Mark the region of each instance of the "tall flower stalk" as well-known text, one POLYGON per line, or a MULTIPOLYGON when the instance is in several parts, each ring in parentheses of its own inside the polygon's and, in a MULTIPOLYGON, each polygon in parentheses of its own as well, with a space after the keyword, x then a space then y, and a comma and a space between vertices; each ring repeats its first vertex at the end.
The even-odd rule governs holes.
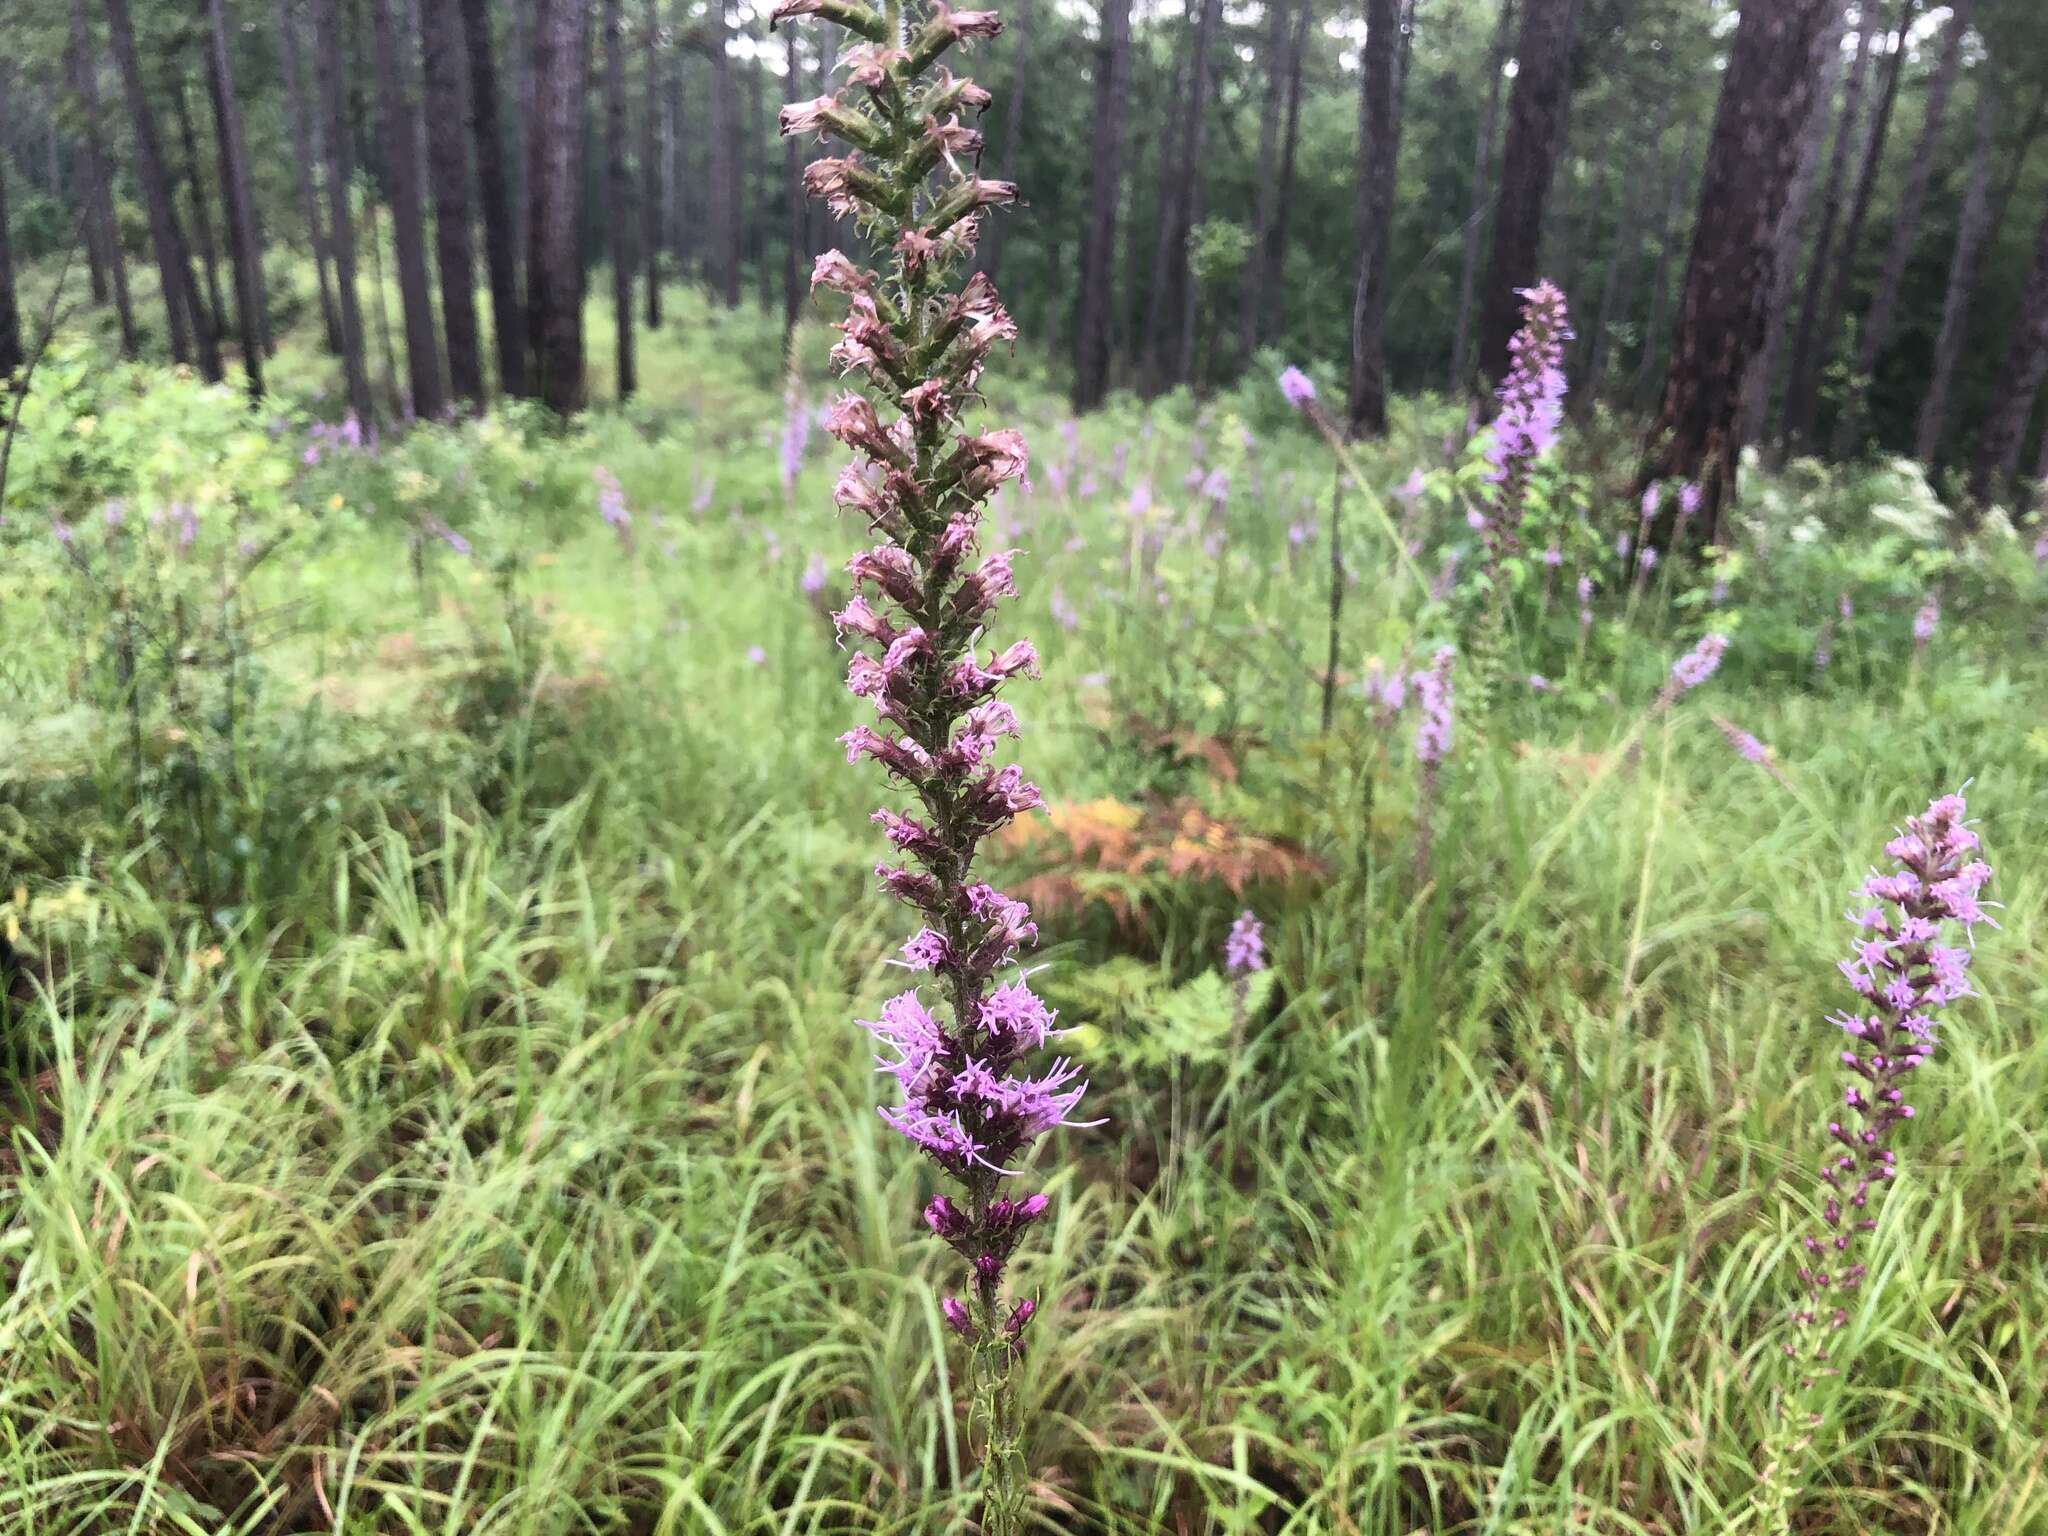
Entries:
POLYGON ((1937 798, 1885 847, 1894 867, 1866 879, 1848 916, 1855 931, 1851 955, 1838 966, 1856 996, 1855 1006, 1828 1019, 1847 1039, 1838 1057, 1847 1077, 1841 1114, 1827 1125, 1830 1150, 1818 1176, 1824 1191, 1820 1225, 1803 1238, 1798 1275, 1805 1295, 1792 1320, 1798 1332, 1783 1350, 1796 1375, 1777 1424, 1762 1486, 1768 1529, 1785 1532, 1800 1465, 1815 1421, 1809 1398, 1816 1379, 1842 1367, 1831 1355, 1830 1341, 1847 1323, 1868 1271, 1870 1235, 1877 1230, 1877 1207, 1899 1171, 1894 1142, 1900 1127, 1917 1116, 1906 1096, 1911 1080, 1936 1050, 1936 1019, 1943 1007, 1969 995, 1970 948, 1943 942, 1990 920, 1979 898, 1993 871, 1981 858, 1962 795, 1937 798))
POLYGON ((848 564, 857 592, 835 621, 859 646, 848 669, 848 689, 874 706, 880 727, 859 726, 841 738, 850 764, 872 758, 911 802, 873 815, 902 861, 876 866, 882 887, 914 910, 921 926, 903 947, 904 963, 930 980, 890 999, 865 1027, 882 1047, 881 1069, 899 1084, 900 1100, 879 1113, 957 1185, 924 1206, 923 1221, 962 1261, 964 1294, 943 1299, 943 1315, 970 1348, 971 1426, 981 1444, 984 1533, 1014 1536, 1022 1517, 1026 1483, 1013 1371, 1038 1303, 1005 1295, 1005 1269, 1019 1241, 1049 1207, 1046 1194, 1008 1191, 1032 1142, 1073 1118, 1087 1086, 1071 1061, 1028 1076, 1022 1063, 1054 1037, 1054 1014, 1011 965, 1037 932, 1026 905, 976 879, 972 867, 981 841, 1044 801, 1017 765, 996 762, 1000 739, 1017 735, 1017 714, 998 692, 1038 666, 1032 642, 1022 639, 977 661, 975 649, 999 600, 1016 595, 1012 550, 979 551, 980 525, 989 498, 1027 468, 1026 444, 1014 428, 972 433, 961 424, 990 349, 1017 332, 985 273, 955 279, 973 250, 984 209, 1016 201, 1015 186, 976 174, 982 136, 960 118, 986 108, 990 95, 939 62, 957 46, 1001 31, 995 12, 858 0, 781 0, 770 20, 813 14, 852 32, 837 92, 781 109, 782 132, 838 138, 847 153, 814 161, 803 175, 808 191, 857 224, 887 266, 863 269, 836 249, 817 258, 812 285, 843 293, 849 308, 831 357, 859 387, 832 404, 825 428, 858 456, 839 475, 835 501, 862 516, 883 541, 848 564))

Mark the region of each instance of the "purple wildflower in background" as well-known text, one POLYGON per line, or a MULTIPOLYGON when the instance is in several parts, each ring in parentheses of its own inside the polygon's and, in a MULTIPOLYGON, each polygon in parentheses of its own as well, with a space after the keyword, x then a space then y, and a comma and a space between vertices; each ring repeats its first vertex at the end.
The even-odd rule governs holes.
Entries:
POLYGON ((1410 475, 1392 494, 1405 502, 1412 502, 1422 494, 1426 487, 1426 479, 1424 471, 1419 467, 1412 470, 1410 475))
POLYGON ((1676 661, 1659 699, 1659 704, 1667 707, 1680 696, 1701 685, 1714 675, 1729 644, 1728 637, 1718 633, 1709 633, 1701 638, 1690 651, 1676 661))
POLYGON ((786 398, 785 420, 780 445, 781 480, 785 496, 792 494, 804 460, 812 427, 813 414, 803 403, 793 375, 786 398))
POLYGON ((985 210, 1017 201, 1016 187, 978 175, 982 136, 960 120, 988 105, 987 91, 937 64, 953 47, 1000 32, 997 14, 932 3, 909 16, 859 0, 779 0, 770 21, 818 14, 855 35, 838 59, 846 82, 837 92, 781 109, 783 133, 837 136, 848 152, 811 162, 803 183, 840 218, 853 218, 884 269, 862 268, 836 249, 817 257, 813 284, 842 294, 848 307, 832 357, 862 387, 832 404, 826 430, 860 457, 841 472, 834 497, 882 540, 848 564, 857 591, 834 621, 859 647, 848 665, 848 689, 874 707, 880 728, 859 726, 841 738, 850 764, 871 757, 911 800, 873 815, 902 861, 877 865, 879 881, 934 935, 931 1006, 915 987, 892 998, 865 1024, 901 1094, 880 1116, 961 1186, 924 1207, 923 1221, 964 1263, 968 1295, 943 1302, 947 1323, 971 1345, 969 1430, 984 1447, 980 1528, 985 1536, 1018 1536, 1027 1491, 1012 1367, 1038 1303, 1003 1304, 1003 1273, 1017 1242, 1050 1205, 1046 1194, 999 1194, 1040 1136, 1076 1124, 1086 1084, 1077 1065, 1064 1059, 1031 1076, 1024 1063, 1054 1037, 1054 1013, 1011 966, 1038 931, 1026 905, 975 878, 971 866, 983 841, 1045 801, 1018 765, 998 763, 1001 740, 1019 733, 1005 685, 1039 666, 1029 639, 977 656, 974 647, 1001 601, 1017 595, 1010 550, 979 550, 986 505, 1004 484, 1024 477, 1029 455, 1017 429, 971 431, 964 422, 990 351, 1018 334, 987 273, 969 269, 985 210))
POLYGON ((1551 693, 1556 691, 1556 685, 1549 679, 1540 673, 1530 673, 1527 679, 1527 685, 1533 693, 1551 693))
POLYGON ((1455 730, 1453 676, 1455 649, 1447 646, 1436 651, 1430 669, 1414 675, 1413 680, 1422 714, 1416 731, 1415 754, 1418 762, 1431 770, 1438 766, 1452 749, 1455 730))
POLYGON ((1898 1126, 1917 1114, 1904 1095, 1910 1076, 1926 1064, 1938 1044, 1935 1021, 1942 1007, 1968 996, 1971 950, 1942 943, 1954 924, 1966 934, 1989 919, 1978 898, 1993 872, 1978 855, 1979 840, 1966 824, 1967 808, 1962 795, 1937 798, 1885 847, 1894 869, 1865 880, 1849 918, 1856 932, 1851 955, 1838 966, 1859 1002, 1828 1020, 1848 1038, 1839 1060, 1852 1078, 1844 1093, 1845 1116, 1827 1127, 1836 1149, 1818 1175, 1826 1191, 1820 1234, 1806 1236, 1800 1274, 1808 1298, 1795 1320, 1811 1329, 1810 1364, 1828 1359, 1824 1333, 1847 1325, 1849 1302, 1869 1272, 1860 1251, 1863 1238, 1877 1227, 1874 1205, 1898 1173, 1891 1141, 1898 1126))
POLYGON ((2033 559, 2037 565, 2048 564, 2048 532, 2043 532, 2037 537, 2033 546, 2033 559))
POLYGON ((593 477, 599 488, 598 507, 601 518, 613 531, 622 545, 630 550, 632 546, 632 516, 626 505, 623 490, 615 475, 604 466, 600 465, 593 468, 593 477))
POLYGON ((753 666, 760 667, 767 663, 767 652, 759 644, 749 647, 745 657, 753 666))
POLYGON ((1941 613, 1937 598, 1930 593, 1916 614, 1912 628, 1912 633, 1916 646, 1923 648, 1930 642, 1938 629, 1941 613))
POLYGON ((1287 403, 1299 411, 1317 398, 1316 388, 1312 380, 1298 367, 1289 366, 1278 376, 1278 386, 1287 403))
POLYGON ((1731 748, 1743 759, 1762 768, 1782 783, 1788 782, 1768 746, 1724 717, 1715 714, 1712 720, 1731 748))
POLYGON ((1702 488, 1695 482, 1686 482, 1680 489, 1678 499, 1678 520, 1681 524, 1698 514, 1703 498, 1702 488))
POLYGON ((1263 926, 1251 911, 1245 909, 1233 924, 1226 939, 1224 955, 1226 973, 1235 976, 1245 976, 1265 969, 1267 964, 1263 940, 1263 926))
POLYGON ((1512 550, 1523 514, 1534 463, 1556 442, 1563 415, 1563 401, 1568 387, 1562 364, 1565 343, 1572 338, 1565 295, 1548 280, 1518 291, 1524 299, 1522 326, 1509 343, 1510 369, 1498 392, 1499 405, 1486 455, 1491 467, 1487 478, 1496 488, 1488 543, 1495 557, 1512 550))
POLYGON ((1061 588, 1055 587, 1051 595, 1049 607, 1054 620, 1062 629, 1071 632, 1079 628, 1080 616, 1061 588))
POLYGON ((1657 550, 1651 546, 1645 545, 1640 551, 1637 558, 1637 562, 1641 570, 1646 574, 1654 570, 1658 563, 1659 557, 1657 550))
POLYGON ((1564 558, 1563 551, 1557 545, 1551 545, 1544 550, 1541 557, 1542 562, 1546 567, 1554 570, 1562 565, 1564 558))
POLYGON ((107 531, 111 533, 122 528, 126 519, 126 502, 119 498, 113 498, 104 504, 102 511, 102 520, 107 531))
POLYGON ((58 544, 67 549, 73 546, 75 538, 75 532, 71 524, 60 516, 52 516, 52 533, 58 544))
POLYGON ((198 530, 198 518, 196 510, 190 502, 173 503, 171 517, 176 526, 178 544, 181 551, 188 551, 196 541, 198 530))
POLYGON ((1421 715, 1415 738, 1415 756, 1420 769, 1417 838, 1417 867, 1420 878, 1428 881, 1433 848, 1433 827, 1441 764, 1452 748, 1455 728, 1453 673, 1456 651, 1448 646, 1438 649, 1428 670, 1413 676, 1421 715))
POLYGON ((1581 631, 1589 630, 1595 620, 1591 604, 1594 587, 1590 576, 1582 573, 1577 579, 1576 592, 1579 603, 1579 620, 1581 631))
POLYGON ((1843 593, 1838 596, 1837 611, 1841 620, 1847 622, 1853 619, 1855 612, 1855 607, 1852 597, 1847 593, 1843 593))

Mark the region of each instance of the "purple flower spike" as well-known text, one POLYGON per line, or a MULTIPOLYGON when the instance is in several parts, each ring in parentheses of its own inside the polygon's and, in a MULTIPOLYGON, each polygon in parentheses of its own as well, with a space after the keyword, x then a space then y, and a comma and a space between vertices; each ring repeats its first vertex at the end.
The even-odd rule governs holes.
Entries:
POLYGON ((1312 381, 1299 367, 1289 366, 1278 376, 1278 386, 1283 396, 1291 406, 1298 410, 1304 409, 1317 398, 1317 391, 1312 381))
POLYGON ((1912 629, 1913 638, 1917 647, 1924 647, 1932 640, 1939 626, 1941 615, 1938 601, 1931 593, 1916 614, 1912 629))
POLYGON ((1981 858, 1962 795, 1937 798, 1885 847, 1894 869, 1866 880, 1848 917, 1854 931, 1851 956, 1839 965, 1857 997, 1852 1010, 1829 1018, 1847 1042, 1837 1056, 1850 1077, 1843 1094, 1844 1115, 1828 1124, 1830 1147, 1818 1175, 1824 1191, 1821 1229, 1804 1238, 1799 1275, 1808 1295, 1795 1320, 1809 1328, 1807 1367, 1826 1361, 1825 1335, 1848 1324, 1850 1301, 1868 1275, 1864 1239, 1877 1228, 1876 1205, 1899 1171, 1892 1143, 1897 1127, 1917 1114, 1905 1097, 1909 1077, 1929 1061, 1938 1045, 1934 1022, 1942 1007, 1969 995, 1970 950, 1941 943, 1953 923, 1967 932, 1988 919, 1978 898, 1993 872, 1981 858))
POLYGON ((1262 923, 1247 909, 1234 922, 1226 940, 1225 951, 1225 970, 1232 975, 1248 975, 1266 968, 1262 923))
MULTIPOLYGON (((959 1186, 923 1207, 924 1223, 963 1260, 968 1296, 942 1302, 947 1323, 971 1344, 974 1401, 988 1404, 979 1528, 988 1536, 1017 1536, 1026 1492, 1014 1395, 1004 1384, 1035 1304, 1002 1305, 1007 1264, 1022 1233, 1046 1211, 1046 1197, 1000 1194, 1044 1135, 1079 1125, 1087 1084, 1077 1063, 1061 1060, 1034 1073, 1027 1060, 1054 1036, 1054 1014, 1013 965, 1038 932, 1026 905, 974 879, 973 864, 982 842, 1045 802, 1018 765, 998 762, 1002 741, 1019 733, 1007 686, 1039 669, 1030 640, 975 652, 1004 602, 1017 596, 1015 551, 983 544, 991 501, 1012 481, 1028 496, 1030 454, 1016 429, 972 430, 986 360, 1019 334, 991 279, 971 261, 985 220, 1019 197, 1016 186, 980 176, 981 134, 968 124, 989 104, 989 93, 939 63, 955 45, 1000 31, 996 13, 929 5, 908 16, 858 0, 777 0, 769 21, 816 15, 849 31, 838 90, 782 110, 783 133, 838 138, 841 153, 811 163, 803 183, 839 217, 858 223, 873 269, 836 250, 817 257, 812 280, 844 308, 831 358, 850 387, 825 411, 823 430, 852 451, 833 494, 881 542, 847 566, 856 591, 834 619, 851 656, 846 685, 877 717, 841 737, 850 763, 872 757, 910 802, 875 814, 900 862, 876 868, 885 889, 917 912, 903 960, 927 985, 892 998, 865 1027, 899 1095, 879 1115, 959 1186)), ((1067 426, 1065 461, 1040 468, 1055 494, 1078 476, 1079 426, 1067 426)), ((784 476, 795 477, 800 444, 793 412, 784 442, 784 476)), ((1221 470, 1196 483, 1213 503, 1230 493, 1221 470)), ((1134 518, 1151 505, 1142 483, 1129 497, 1134 518)))
POLYGON ((1563 402, 1568 387, 1563 368, 1564 346, 1572 337, 1565 294, 1547 279, 1524 291, 1523 325, 1510 342, 1511 367, 1497 394, 1500 402, 1486 456, 1491 467, 1487 478, 1496 487, 1494 509, 1486 530, 1489 548, 1495 557, 1512 551, 1526 505, 1534 465, 1556 441, 1563 418, 1563 402))

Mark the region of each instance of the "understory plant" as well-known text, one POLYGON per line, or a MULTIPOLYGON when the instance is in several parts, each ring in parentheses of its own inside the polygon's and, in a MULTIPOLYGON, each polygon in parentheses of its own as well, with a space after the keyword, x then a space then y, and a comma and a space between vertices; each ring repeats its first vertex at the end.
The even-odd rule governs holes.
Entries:
POLYGON ((1828 1020, 1846 1038, 1838 1058, 1846 1075, 1841 1114, 1826 1126, 1830 1149, 1821 1168, 1822 1206, 1818 1227, 1802 1238, 1798 1277, 1805 1296, 1791 1318, 1794 1334, 1782 1348, 1791 1376, 1780 1409, 1761 1487, 1765 1529, 1787 1533, 1807 1454, 1823 1419, 1815 1401, 1819 1383, 1847 1368, 1832 1343, 1847 1327, 1869 1271, 1871 1239, 1885 1190, 1898 1178, 1897 1133, 1917 1112, 1906 1096, 1915 1075, 1930 1060, 1937 1046, 1936 1020, 1943 1007, 1970 995, 1971 948, 1944 942, 1990 920, 1979 897, 1993 871, 1980 857, 1963 795, 1936 798, 1885 847, 1893 869, 1865 880, 1847 917, 1855 931, 1852 953, 1838 964, 1857 1001, 1828 1020))
POLYGON ((1026 906, 974 876, 981 842, 1044 801, 1017 765, 997 763, 999 742, 1017 734, 1017 716, 998 691, 1038 665, 1029 639, 975 656, 998 601, 1016 595, 1012 550, 980 550, 983 510, 1000 486, 1025 474, 1026 444, 1014 428, 972 433, 962 425, 990 349, 1017 331, 985 273, 956 277, 973 252, 984 210, 1016 201, 1016 187, 976 174, 982 136, 960 117, 987 107, 989 93, 939 62, 957 46, 1001 31, 996 13, 856 0, 782 0, 772 19, 814 14, 852 32, 837 92, 782 108, 783 133, 838 138, 847 153, 814 161, 803 175, 808 191, 856 224, 885 265, 863 268, 835 249, 817 258, 812 285, 844 294, 848 309, 832 359, 859 387, 830 406, 825 428, 858 456, 837 479, 836 503, 862 516, 882 541, 848 563, 856 592, 834 622, 857 646, 846 682, 879 718, 843 736, 849 764, 872 758, 911 802, 873 814, 901 861, 876 866, 883 888, 916 912, 920 926, 903 947, 903 963, 930 980, 892 997, 864 1027, 884 1050, 880 1066, 901 1092, 880 1114, 955 1183, 923 1207, 923 1222, 964 1264, 964 1294, 944 1297, 943 1314, 970 1349, 970 1425, 981 1443, 983 1532, 1010 1536, 1019 1529, 1025 1497, 1022 1433, 1012 1376, 1038 1301, 1006 1295, 1004 1275, 1015 1246, 1048 1209, 1047 1194, 1010 1191, 1033 1141, 1073 1118, 1087 1086, 1069 1060, 1028 1076, 1022 1064, 1054 1035, 1054 1015, 1013 964, 1038 931, 1026 906))

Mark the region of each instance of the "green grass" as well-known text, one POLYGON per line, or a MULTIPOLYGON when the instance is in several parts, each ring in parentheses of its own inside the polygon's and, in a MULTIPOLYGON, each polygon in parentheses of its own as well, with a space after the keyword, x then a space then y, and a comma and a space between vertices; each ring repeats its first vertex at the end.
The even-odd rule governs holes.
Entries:
MULTIPOLYGON (((265 808, 237 902, 195 908, 166 851, 174 830, 123 810, 103 724, 74 714, 81 639, 52 571, 11 578, 2 816, 26 929, 4 1018, 16 1061, 0 1205, 0 1532, 943 1533, 972 1517, 972 1471, 936 1301, 950 1277, 914 1217, 933 1176, 882 1128, 859 1015, 889 990, 900 919, 872 889, 874 784, 832 742, 856 719, 828 628, 797 585, 808 556, 858 547, 825 501, 838 449, 819 441, 788 504, 778 484, 780 334, 767 316, 721 317, 680 291, 673 325, 644 345, 642 403, 515 449, 451 431, 421 465, 510 465, 466 524, 486 561, 517 547, 540 665, 506 672, 506 612, 483 573, 435 549, 422 595, 372 472, 316 482, 349 503, 262 578, 266 601, 298 603, 232 781, 265 808), (596 523, 590 466, 616 470, 638 519, 630 555, 596 523)), ((1105 1533, 1718 1532, 1742 1528, 1774 1419, 1794 1245, 1831 1104, 1842 908, 1898 819, 1966 779, 2005 907, 1921 1090, 1797 1518, 1802 1533, 2048 1530, 2048 1195, 2038 1110, 2048 1095, 2043 670, 2000 613, 1957 613, 1917 665, 1896 642, 1911 606, 1872 604, 1826 679, 1745 654, 1742 636, 1820 618, 1751 604, 1725 673, 1649 730, 1633 767, 1617 752, 1698 615, 1616 602, 1578 663, 1569 607, 1539 660, 1566 679, 1560 697, 1503 697, 1447 769, 1428 879, 1415 866, 1416 785, 1405 744, 1347 690, 1330 737, 1318 732, 1327 545, 1289 555, 1287 525, 1328 505, 1328 459, 1251 387, 1202 422, 1174 400, 1143 439, 1129 404, 1079 429, 1094 494, 1054 490, 1061 412, 1028 359, 999 401, 1036 445, 1039 493, 1010 503, 1027 595, 1004 630, 1041 641, 1046 679, 1019 691, 1023 762, 1059 801, 1196 799, 1220 817, 1313 854, 1320 872, 1286 885, 1095 874, 1084 905, 1046 917, 1043 951, 1111 1122, 1040 1151, 1057 1216, 1016 1262, 1017 1285, 1047 1300, 1022 1381, 1040 1528, 1105 1533), (1232 1040, 1159 1047, 1128 987, 1198 979, 1244 904, 1267 919, 1277 978, 1268 1006, 1232 1040), (1111 465, 1119 442, 1177 515, 1192 442, 1231 445, 1239 416, 1259 434, 1236 458, 1221 557, 1173 521, 1152 595, 1111 465), (1790 788, 1729 753, 1709 709, 1772 743, 1790 788), (1231 745, 1231 779, 1158 742, 1167 730, 1231 745), (1070 633, 1048 615, 1055 586, 1082 615, 1070 633)), ((1343 670, 1440 636, 1354 504, 1343 670)), ((1370 469, 1395 485, 1447 426, 1444 411, 1416 404, 1370 469)), ((309 398, 325 365, 273 370, 309 398)))

